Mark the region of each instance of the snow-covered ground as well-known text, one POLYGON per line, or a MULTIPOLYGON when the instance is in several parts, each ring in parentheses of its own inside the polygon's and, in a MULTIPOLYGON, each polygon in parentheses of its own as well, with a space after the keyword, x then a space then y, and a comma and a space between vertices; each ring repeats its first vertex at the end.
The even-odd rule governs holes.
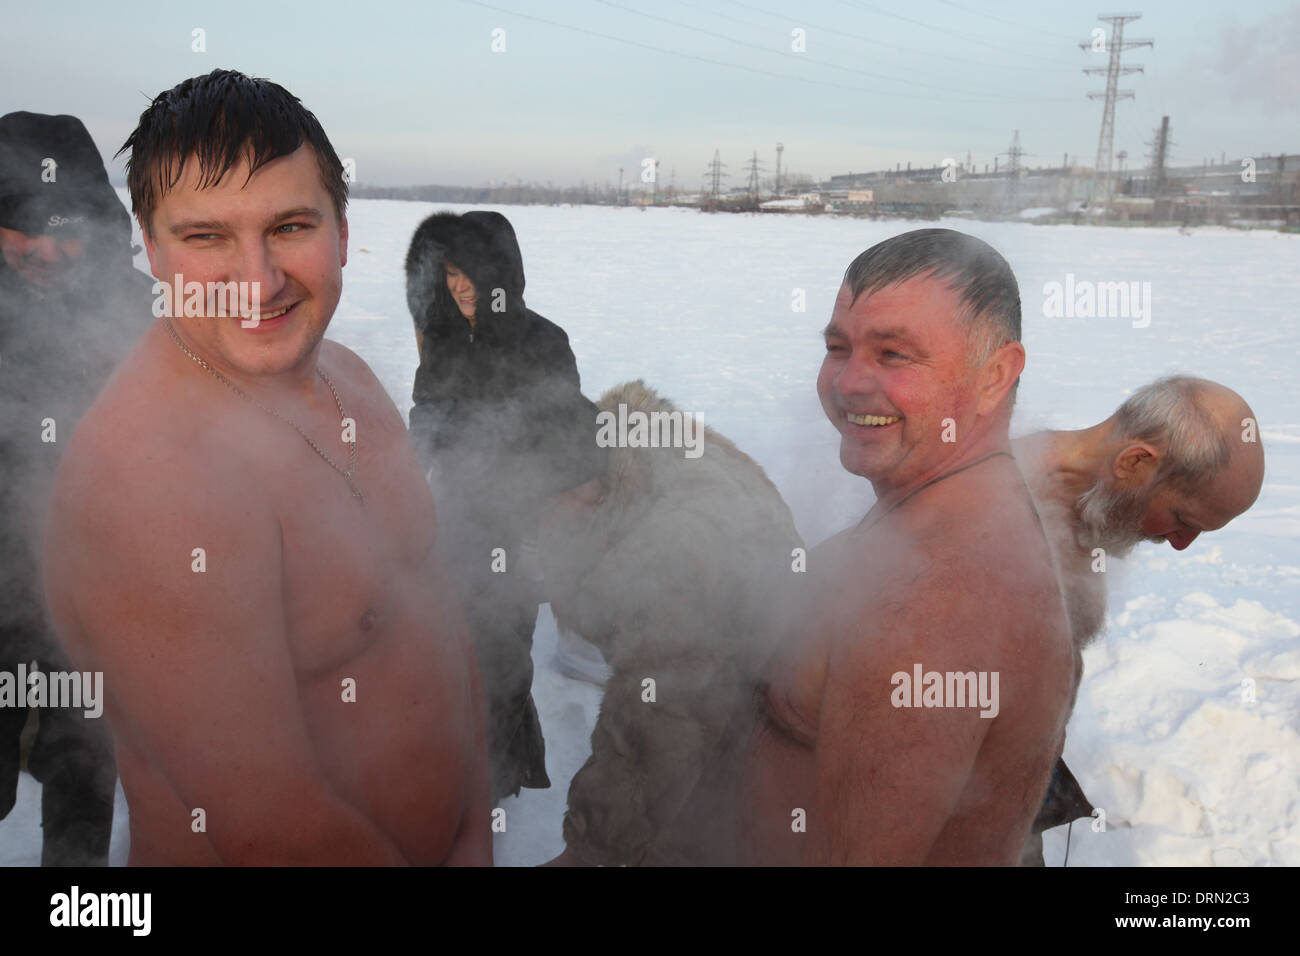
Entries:
MULTIPOLYGON (((1300 237, 1267 232, 1149 230, 954 221, 945 225, 985 238, 1008 258, 1021 284, 1027 361, 1013 432, 1092 425, 1108 416, 1131 390, 1163 374, 1180 370, 1215 379, 1243 393, 1257 414, 1269 466, 1256 507, 1221 531, 1201 536, 1185 553, 1144 543, 1123 566, 1111 565, 1111 610, 1105 635, 1091 646, 1064 756, 1092 802, 1107 811, 1104 833, 1082 821, 1073 828, 1069 865, 1240 865, 1300 863, 1300 463, 1300 404, 1294 399, 1300 359, 1300 237), (1151 321, 1144 329, 1125 318, 1044 318, 1044 284, 1065 281, 1068 272, 1078 281, 1152 283, 1151 321)), ((813 386, 823 350, 820 337, 845 267, 858 251, 916 224, 789 216, 744 216, 661 209, 502 207, 517 231, 525 259, 528 305, 567 329, 588 395, 638 376, 730 438, 764 465, 792 508, 806 541, 815 544, 861 515, 872 501, 871 487, 838 466, 838 436, 822 415, 813 386), (806 311, 795 311, 796 289, 806 297, 806 311)), ((365 199, 352 203, 344 297, 329 333, 369 361, 403 414, 409 408, 416 357, 401 267, 416 224, 435 208, 468 208, 365 199)), ((586 757, 601 692, 554 670, 555 623, 544 607, 535 637, 535 695, 546 736, 551 788, 504 801, 508 829, 496 842, 498 864, 540 863, 563 850, 560 827, 568 781, 586 757)), ((39 788, 24 778, 15 812, 0 824, 0 864, 39 861, 39 788)), ((1048 865, 1062 862, 1066 836, 1063 827, 1044 837, 1048 865)), ((112 860, 126 859, 125 809, 120 793, 112 860)))

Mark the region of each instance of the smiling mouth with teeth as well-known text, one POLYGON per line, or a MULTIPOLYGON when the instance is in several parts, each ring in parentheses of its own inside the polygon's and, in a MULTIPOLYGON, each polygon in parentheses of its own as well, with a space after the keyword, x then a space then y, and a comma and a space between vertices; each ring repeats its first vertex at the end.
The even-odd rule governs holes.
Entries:
POLYGON ((241 316, 241 325, 246 328, 255 327, 259 324, 279 317, 291 309, 294 305, 290 305, 273 312, 256 314, 256 315, 241 316))
POLYGON ((848 421, 854 424, 865 426, 882 426, 891 424, 900 420, 899 416, 856 415, 851 413, 846 413, 846 417, 848 421))

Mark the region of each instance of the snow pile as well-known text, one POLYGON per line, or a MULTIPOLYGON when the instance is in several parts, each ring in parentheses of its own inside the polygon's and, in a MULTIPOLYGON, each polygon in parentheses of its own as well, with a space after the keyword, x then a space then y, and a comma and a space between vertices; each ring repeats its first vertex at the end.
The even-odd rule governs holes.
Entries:
MULTIPOLYGON (((1065 755, 1095 806, 1106 810, 1105 830, 1098 821, 1076 823, 1071 836, 1070 864, 1141 865, 1300 865, 1300 837, 1296 783, 1300 778, 1300 726, 1296 719, 1296 682, 1300 676, 1300 623, 1255 601, 1238 598, 1225 607, 1204 591, 1189 591, 1179 597, 1150 593, 1129 600, 1110 618, 1106 638, 1085 653, 1086 674, 1070 729, 1065 755)), ((1048 863, 1064 856, 1064 829, 1057 829, 1044 840, 1048 863)))

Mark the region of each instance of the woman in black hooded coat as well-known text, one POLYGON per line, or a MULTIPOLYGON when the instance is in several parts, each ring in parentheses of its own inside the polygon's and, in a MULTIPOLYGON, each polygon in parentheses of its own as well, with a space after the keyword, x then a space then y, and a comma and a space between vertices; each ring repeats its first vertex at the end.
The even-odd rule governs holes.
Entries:
POLYGON ((417 227, 406 260, 408 301, 421 351, 409 421, 412 439, 430 469, 439 515, 439 546, 458 581, 478 655, 488 713, 488 731, 494 798, 517 793, 520 787, 549 788, 541 729, 530 691, 532 679, 531 647, 539 600, 535 581, 520 571, 520 545, 535 536, 542 502, 605 473, 604 453, 595 445, 597 407, 582 395, 576 362, 563 329, 525 307, 522 256, 510 221, 496 212, 436 213, 417 227), (460 298, 474 297, 463 307, 447 283, 450 268, 460 298))

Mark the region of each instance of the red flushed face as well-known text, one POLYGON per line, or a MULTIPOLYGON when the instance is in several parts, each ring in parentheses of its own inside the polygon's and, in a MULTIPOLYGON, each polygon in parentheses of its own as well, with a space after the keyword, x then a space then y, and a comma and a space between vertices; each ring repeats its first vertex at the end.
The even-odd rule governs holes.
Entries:
POLYGON ((316 351, 341 296, 341 269, 346 263, 347 221, 338 222, 329 196, 321 182, 315 153, 306 145, 261 167, 249 180, 246 159, 230 169, 218 184, 200 189, 198 160, 189 157, 180 181, 162 196, 154 213, 152 239, 146 229, 145 242, 154 277, 171 284, 178 273, 186 283, 257 283, 259 307, 250 314, 217 315, 210 300, 204 317, 176 315, 172 323, 194 351, 222 371, 244 377, 275 375, 299 367, 316 351))
POLYGON ((1176 550, 1180 551, 1186 549, 1198 537, 1202 530, 1191 523, 1182 513, 1176 503, 1166 500, 1167 496, 1157 493, 1148 504, 1138 523, 1138 530, 1145 539, 1158 541, 1163 538, 1176 550))
POLYGON ((847 471, 870 479, 878 492, 905 488, 927 479, 952 457, 973 418, 977 370, 967 361, 967 335, 955 317, 962 311, 959 297, 944 282, 922 275, 852 300, 848 285, 841 286, 826 333, 826 353, 818 378, 818 392, 824 412, 841 435, 840 460, 847 471), (945 434, 957 441, 944 442, 945 434))

